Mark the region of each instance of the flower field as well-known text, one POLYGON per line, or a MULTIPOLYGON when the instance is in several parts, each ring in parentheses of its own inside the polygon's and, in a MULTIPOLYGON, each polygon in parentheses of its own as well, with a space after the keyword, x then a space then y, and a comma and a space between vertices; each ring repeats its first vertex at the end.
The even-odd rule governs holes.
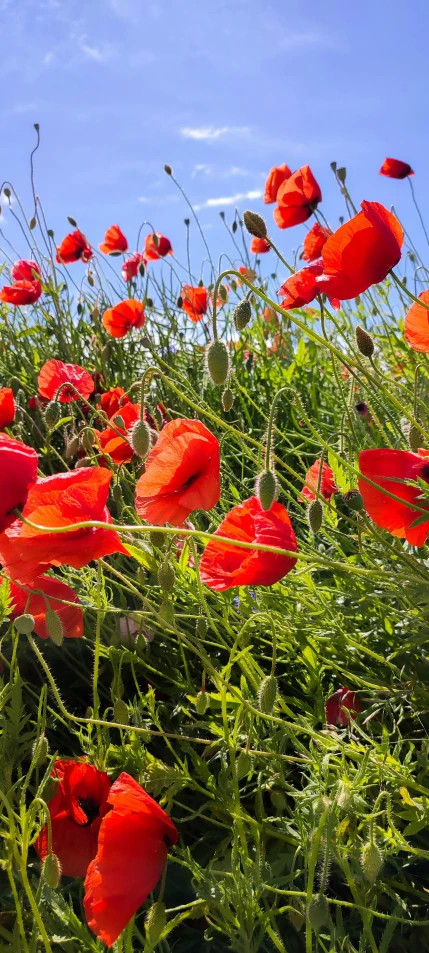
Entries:
MULTIPOLYGON (((19 248, 4 238, 0 282, 0 610, 1 786, 0 950, 21 953, 153 953, 402 953, 429 950, 429 700, 427 651, 429 604, 427 541, 429 534, 429 271, 424 264, 425 230, 412 238, 395 214, 375 200, 354 205, 344 167, 330 170, 276 166, 267 172, 264 216, 247 210, 228 219, 222 261, 191 266, 188 237, 200 228, 194 211, 186 221, 187 251, 182 261, 167 238, 145 223, 132 241, 124 221, 94 237, 89 224, 69 219, 67 234, 53 235, 32 181, 34 204, 27 210, 10 182, 2 187, 2 202, 19 235, 19 248), (343 219, 334 223, 323 203, 320 178, 333 174, 344 203, 343 219), (299 246, 291 258, 282 251, 294 241, 299 246), (303 244, 293 229, 305 225, 303 244)), ((417 202, 409 164, 388 158, 379 169, 417 202)))

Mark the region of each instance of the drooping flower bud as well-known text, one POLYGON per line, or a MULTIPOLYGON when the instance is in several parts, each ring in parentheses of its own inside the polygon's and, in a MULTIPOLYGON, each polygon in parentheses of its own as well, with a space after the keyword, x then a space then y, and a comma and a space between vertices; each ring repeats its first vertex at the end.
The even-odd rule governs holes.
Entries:
POLYGON ((415 453, 421 445, 422 439, 420 432, 417 427, 406 418, 405 417, 400 420, 401 429, 407 441, 410 448, 415 453))
POLYGON ((63 625, 60 617, 56 611, 48 608, 45 618, 46 626, 49 636, 55 645, 59 646, 63 643, 64 634, 63 625))
POLYGON ((32 759, 34 767, 37 768, 43 765, 47 760, 49 753, 49 747, 48 742, 45 736, 41 735, 38 740, 34 742, 32 749, 32 759))
POLYGON ((312 928, 316 933, 320 932, 321 928, 328 925, 330 919, 328 902, 324 896, 319 895, 319 896, 313 898, 307 909, 307 915, 312 928))
POLYGON ((207 632, 207 624, 206 619, 202 616, 199 617, 196 627, 196 633, 199 638, 204 638, 207 632))
POLYGON ((267 227, 263 218, 257 213, 247 210, 243 213, 243 221, 248 232, 253 236, 259 238, 266 238, 267 234, 267 227))
POLYGON ((323 506, 319 500, 315 499, 310 504, 307 509, 306 515, 310 528, 315 536, 320 531, 323 521, 323 506))
POLYGON ((264 470, 258 476, 256 482, 256 494, 263 510, 266 511, 270 510, 273 503, 277 498, 278 492, 278 483, 274 471, 270 470, 264 470))
POLYGON ((355 330, 356 342, 358 348, 361 353, 365 356, 369 358, 373 356, 374 350, 374 343, 372 338, 370 334, 364 329, 358 325, 355 330))
POLYGON ((114 703, 113 708, 114 721, 119 724, 123 724, 127 725, 129 722, 129 712, 128 707, 125 702, 121 699, 117 699, 114 703))
POLYGON ((201 715, 204 714, 210 705, 210 699, 205 690, 202 690, 197 694, 195 702, 195 706, 197 713, 201 715))
POLYGON ((130 437, 130 442, 134 453, 142 459, 144 459, 147 455, 151 446, 151 431, 148 424, 145 420, 140 419, 136 421, 131 430, 130 437))
POLYGON ((208 344, 206 351, 206 361, 209 374, 213 383, 220 386, 225 383, 229 375, 230 362, 228 350, 225 343, 219 339, 215 339, 208 344))
POLYGON ((166 163, 164 166, 164 172, 170 176, 172 175, 172 169, 170 165, 166 163))
POLYGON ((55 853, 50 853, 45 858, 43 862, 43 877, 48 886, 52 889, 57 889, 60 883, 62 868, 58 857, 55 853))
POLYGON ((343 498, 348 507, 354 511, 359 512, 363 509, 364 505, 363 497, 358 489, 352 489, 343 494, 343 498))
POLYGON ((250 320, 252 315, 251 306, 248 297, 239 302, 236 306, 233 313, 234 324, 237 331, 241 331, 246 327, 250 320))
POLYGON ((271 714, 273 709, 277 694, 277 681, 276 677, 271 675, 264 678, 260 684, 258 692, 258 705, 261 712, 265 714, 271 714))
POLYGON ((374 884, 381 869, 383 864, 383 858, 381 852, 378 847, 374 842, 368 842, 363 847, 361 853, 361 864, 366 879, 372 884, 374 884))
POLYGON ((164 561, 159 568, 157 574, 158 582, 161 588, 165 592, 170 592, 174 587, 175 577, 175 573, 171 565, 166 561, 164 561))
POLYGON ((226 388, 223 392, 222 397, 222 404, 224 412, 229 412, 233 406, 234 400, 234 394, 230 388, 226 388))
POLYGON ((161 901, 156 901, 150 908, 145 919, 145 928, 147 937, 151 945, 155 945, 161 936, 166 924, 166 913, 165 904, 161 901))
POLYGON ((75 465, 75 469, 84 468, 88 467, 92 465, 92 460, 89 456, 85 456, 77 461, 75 465))
POLYGON ((61 414, 61 406, 58 400, 51 400, 47 405, 44 412, 44 418, 47 425, 51 430, 54 427, 60 418, 61 414))
POLYGON ((17 617, 14 622, 16 630, 19 634, 30 634, 34 629, 35 624, 35 620, 33 616, 29 613, 25 613, 17 617))
POLYGON ((112 422, 113 422, 114 426, 120 429, 125 429, 125 423, 123 418, 120 414, 116 414, 113 418, 112 422))

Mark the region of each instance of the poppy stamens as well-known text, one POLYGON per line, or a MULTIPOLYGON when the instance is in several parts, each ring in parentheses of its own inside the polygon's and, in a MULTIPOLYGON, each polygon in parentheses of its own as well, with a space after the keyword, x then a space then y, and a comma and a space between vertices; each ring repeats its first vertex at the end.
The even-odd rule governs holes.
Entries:
POLYGON ((99 805, 90 797, 78 797, 77 800, 78 804, 82 811, 86 814, 87 820, 83 825, 79 825, 85 827, 90 825, 99 815, 99 805))

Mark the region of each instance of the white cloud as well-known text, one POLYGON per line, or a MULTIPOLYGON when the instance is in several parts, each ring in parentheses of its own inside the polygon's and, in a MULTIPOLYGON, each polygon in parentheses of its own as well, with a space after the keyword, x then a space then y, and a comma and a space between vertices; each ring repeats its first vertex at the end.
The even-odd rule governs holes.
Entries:
POLYGON ((185 127, 181 129, 181 135, 185 138, 201 141, 213 141, 226 136, 247 136, 250 131, 249 127, 234 127, 226 126, 220 127, 207 126, 203 127, 185 127))
POLYGON ((99 63, 103 63, 111 59, 115 54, 115 48, 110 44, 92 45, 88 42, 88 38, 86 34, 80 35, 72 35, 71 39, 77 41, 80 51, 93 61, 99 63))
POLYGON ((252 200, 257 200, 261 198, 263 193, 259 190, 252 190, 245 193, 240 193, 230 196, 215 198, 209 198, 203 203, 198 205, 194 205, 194 209, 197 211, 203 208, 221 207, 234 205, 243 199, 252 200))
POLYGON ((138 199, 139 203, 152 205, 153 206, 161 206, 176 203, 180 201, 180 195, 172 195, 170 196, 140 196, 138 199))
POLYGON ((192 178, 199 174, 210 175, 212 171, 211 167, 209 165, 202 163, 197 164, 193 167, 192 174, 192 178))
POLYGON ((52 51, 48 51, 43 58, 43 65, 47 66, 51 64, 54 60, 55 59, 55 55, 52 51))
POLYGON ((244 168, 237 166, 232 166, 231 168, 225 171, 224 176, 226 178, 230 177, 241 176, 243 177, 249 175, 249 171, 244 168))

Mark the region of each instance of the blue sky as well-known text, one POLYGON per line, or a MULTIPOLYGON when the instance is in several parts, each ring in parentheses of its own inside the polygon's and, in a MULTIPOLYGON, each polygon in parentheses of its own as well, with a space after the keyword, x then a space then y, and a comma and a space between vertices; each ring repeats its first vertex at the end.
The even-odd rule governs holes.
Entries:
MULTIPOLYGON (((418 220, 411 204, 408 183, 387 180, 376 174, 385 155, 409 161, 416 171, 414 185, 424 211, 429 203, 427 97, 427 43, 429 16, 425 0, 401 4, 396 0, 306 0, 98 0, 0 0, 0 20, 3 42, 0 70, 2 85, 2 177, 11 179, 25 201, 29 200, 29 154, 34 142, 33 122, 41 123, 42 143, 36 162, 36 182, 49 222, 59 240, 68 229, 66 215, 72 215, 95 245, 107 226, 118 221, 133 246, 140 223, 146 219, 170 238, 179 258, 185 258, 185 203, 162 169, 167 161, 196 207, 207 239, 215 256, 230 244, 218 212, 232 220, 235 208, 264 210, 260 196, 269 167, 286 161, 293 169, 308 162, 322 187, 324 213, 334 227, 344 210, 329 165, 332 159, 347 167, 349 188, 357 205, 364 198, 395 206, 414 235, 420 235, 418 220)), ((273 235, 286 252, 297 246, 305 233, 303 226, 282 233, 273 225, 271 206, 264 208, 273 235)), ((191 232, 196 266, 201 247, 194 225, 191 232)))

